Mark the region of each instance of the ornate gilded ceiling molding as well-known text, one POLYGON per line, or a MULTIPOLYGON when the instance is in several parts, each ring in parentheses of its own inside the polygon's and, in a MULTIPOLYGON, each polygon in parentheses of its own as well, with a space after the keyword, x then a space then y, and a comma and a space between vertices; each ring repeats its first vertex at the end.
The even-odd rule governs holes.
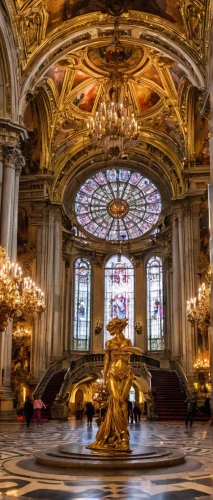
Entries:
POLYGON ((16 17, 18 30, 19 35, 23 41, 23 46, 25 58, 25 62, 22 60, 23 68, 26 66, 28 60, 33 52, 45 41, 47 24, 49 15, 46 7, 47 1, 43 0, 34 0, 32 5, 32 1, 29 6, 24 8, 23 10, 20 9, 16 17))
POLYGON ((210 4, 209 0, 204 5, 202 1, 198 0, 190 0, 186 1, 184 0, 180 0, 180 4, 179 8, 186 35, 188 39, 189 44, 197 51, 201 58, 207 59, 206 57, 209 45, 209 38, 210 16, 210 4))
MULTIPOLYGON (((130 152, 128 163, 124 160, 119 164, 123 168, 127 168, 130 166, 136 170, 145 171, 147 176, 152 179, 157 184, 159 184, 159 179, 163 180, 172 191, 171 195, 174 197, 184 193, 184 185, 181 172, 182 170, 182 164, 173 153, 173 159, 171 159, 171 151, 169 156, 165 147, 162 151, 162 145, 159 140, 154 147, 151 142, 146 147, 147 149, 142 152, 139 148, 130 152)), ((75 156, 70 155, 68 162, 62 162, 62 158, 58 158, 55 167, 55 173, 52 188, 52 195, 55 200, 62 201, 65 189, 72 179, 79 176, 79 174, 85 175, 85 172, 93 172, 105 168, 109 168, 112 162, 104 160, 102 155, 93 156, 91 151, 80 150, 75 156)))
MULTIPOLYGON (((62 27, 61 30, 51 33, 36 52, 32 54, 32 58, 25 70, 25 79, 23 87, 23 94, 30 88, 33 89, 34 87, 43 76, 50 66, 55 63, 69 52, 85 47, 89 42, 91 46, 96 44, 99 40, 95 34, 95 30, 100 29, 98 14, 94 13, 79 17, 69 21, 69 31, 67 25, 62 27), (76 38, 77 29, 81 34, 76 38), (85 22, 88 18, 87 28, 85 28, 85 22), (88 31, 88 24, 90 27, 88 31)), ((178 62, 182 64, 194 85, 205 87, 203 67, 197 53, 191 48, 186 39, 180 34, 173 30, 171 37, 171 28, 166 27, 158 33, 159 24, 153 22, 151 25, 142 18, 141 25, 136 29, 141 30, 137 33, 137 37, 133 36, 135 30, 132 19, 122 19, 121 27, 125 30, 131 30, 131 36, 122 36, 121 41, 125 41, 131 44, 143 44, 152 47, 178 62)))

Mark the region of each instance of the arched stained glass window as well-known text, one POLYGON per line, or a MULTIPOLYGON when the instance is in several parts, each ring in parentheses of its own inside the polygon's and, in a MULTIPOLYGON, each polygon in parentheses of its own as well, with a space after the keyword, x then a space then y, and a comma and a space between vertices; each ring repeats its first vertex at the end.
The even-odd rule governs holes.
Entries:
POLYGON ((147 263, 147 321, 148 343, 148 350, 152 351, 155 350, 160 350, 164 349, 163 317, 163 286, 162 263, 162 259, 159 257, 151 257, 147 263))
POLYGON ((89 350, 90 332, 90 314, 91 306, 90 308, 91 285, 91 265, 89 261, 82 258, 80 258, 75 261, 74 270, 74 317, 73 340, 73 350, 89 350))
POLYGON ((153 228, 158 221, 161 210, 161 197, 159 192, 155 185, 147 178, 143 176, 138 172, 119 168, 98 172, 86 181, 80 188, 77 194, 75 202, 75 209, 78 222, 83 226, 85 230, 99 238, 112 241, 121 239, 124 240, 134 239, 142 236, 153 228))
POLYGON ((125 330, 125 336, 131 339, 131 340, 134 345, 134 268, 132 262, 127 257, 123 256, 113 255, 107 262, 105 268, 105 315, 104 319, 105 343, 110 337, 109 333, 106 329, 108 322, 113 318, 118 317, 122 319, 127 318, 128 320, 128 325, 125 330))

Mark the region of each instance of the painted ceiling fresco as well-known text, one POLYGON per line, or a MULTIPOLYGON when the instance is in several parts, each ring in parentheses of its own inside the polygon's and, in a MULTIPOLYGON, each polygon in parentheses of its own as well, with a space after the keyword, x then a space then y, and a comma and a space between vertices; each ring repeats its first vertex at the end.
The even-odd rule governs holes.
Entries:
POLYGON ((79 84, 83 82, 89 78, 90 78, 90 75, 81 70, 78 70, 75 74, 73 81, 72 88, 73 89, 79 85, 79 84))
POLYGON ((84 91, 79 91, 76 95, 76 96, 72 102, 72 104, 78 108, 79 110, 84 111, 90 113, 92 112, 95 100, 97 95, 98 89, 98 85, 94 85, 94 83, 91 84, 87 86, 86 86, 84 91))
POLYGON ((45 77, 50 78, 51 78, 54 83, 56 88, 57 88, 59 94, 60 94, 62 89, 64 77, 65 75, 65 69, 62 69, 59 65, 55 64, 46 72, 45 77))
POLYGON ((155 91, 151 89, 147 86, 140 85, 138 84, 134 84, 135 91, 136 93, 136 97, 139 104, 140 111, 143 112, 150 110, 153 107, 159 102, 160 98, 160 97, 155 91))
POLYGON ((178 64, 174 64, 169 70, 171 74, 172 79, 176 89, 178 91, 180 83, 182 78, 185 74, 184 70, 180 68, 178 64))
POLYGON ((88 51, 88 56, 89 60, 95 67, 99 68, 104 71, 112 69, 115 67, 115 62, 117 63, 120 71, 129 71, 139 65, 143 57, 144 52, 143 52, 142 48, 137 47, 133 47, 133 45, 121 43, 115 47, 115 43, 113 41, 107 46, 97 48, 93 48, 88 51))
POLYGON ((161 87, 163 87, 163 85, 160 77, 159 74, 154 66, 155 65, 150 65, 146 70, 141 76, 155 83, 161 87))
MULTIPOLYGON (((102 104, 112 101, 110 94, 114 84, 117 70, 119 85, 123 85, 129 112, 133 114, 137 125, 137 147, 133 142, 131 155, 144 155, 150 162, 150 157, 157 155, 164 167, 167 161, 168 177, 176 183, 176 190, 182 191, 179 172, 186 163, 186 152, 188 117, 188 101, 195 102, 194 109, 196 124, 194 128, 195 143, 190 146, 191 154, 200 165, 206 165, 209 159, 208 124, 204 109, 207 98, 204 94, 205 82, 203 65, 207 57, 208 44, 205 40, 207 14, 204 0, 196 0, 190 3, 178 0, 123 0, 121 7, 122 13, 117 17, 112 13, 111 6, 117 7, 119 2, 115 0, 44 0, 12 0, 16 6, 18 31, 23 40, 22 81, 29 82, 30 93, 24 107, 23 120, 29 131, 29 151, 26 151, 27 169, 57 169, 59 179, 56 183, 55 193, 67 169, 86 156, 90 157, 92 166, 98 155, 103 154, 103 149, 90 132, 90 126, 102 104)), ((27 84, 22 94, 28 96, 27 84)))
MULTIPOLYGON (((62 23, 81 15, 91 13, 102 9, 104 4, 102 0, 49 0, 47 3, 47 10, 49 14, 48 29, 52 30, 58 27, 62 23)), ((128 9, 135 10, 160 17, 163 19, 172 23, 180 22, 180 17, 178 8, 179 2, 178 0, 128 0, 128 9)))

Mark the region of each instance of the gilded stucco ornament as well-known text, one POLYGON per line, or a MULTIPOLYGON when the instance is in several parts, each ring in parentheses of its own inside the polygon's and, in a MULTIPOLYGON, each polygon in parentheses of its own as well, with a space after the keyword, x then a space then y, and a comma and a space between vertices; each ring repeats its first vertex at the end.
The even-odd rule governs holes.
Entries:
POLYGON ((31 55, 34 50, 35 49, 44 42, 45 39, 47 26, 49 15, 47 11, 47 0, 36 0, 31 6, 27 8, 22 10, 20 9, 16 17, 17 18, 18 30, 20 36, 23 42, 23 48, 25 55, 26 61, 31 55))
MULTIPOLYGON (((190 1, 180 0, 180 4, 179 8, 181 17, 186 33, 188 39, 188 43, 193 46, 194 44, 196 47, 196 49, 201 57, 203 56, 203 46, 204 38, 203 40, 204 29, 205 7, 201 1, 197 0, 190 1)), ((208 12, 208 5, 207 10, 208 12)))

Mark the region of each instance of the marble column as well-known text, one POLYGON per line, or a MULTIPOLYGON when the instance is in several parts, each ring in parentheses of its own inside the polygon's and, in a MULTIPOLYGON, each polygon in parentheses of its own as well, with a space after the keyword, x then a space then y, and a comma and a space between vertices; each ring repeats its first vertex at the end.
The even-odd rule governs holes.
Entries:
POLYGON ((170 299, 172 295, 171 292, 171 285, 170 276, 172 263, 171 261, 171 257, 167 256, 163 261, 163 275, 164 291, 163 296, 164 318, 164 349, 167 350, 172 351, 171 338, 171 303, 170 299))
MULTIPOLYGON (((38 380, 42 372, 43 356, 44 355, 41 343, 41 334, 40 319, 35 319, 33 326, 33 349, 32 349, 34 372, 33 374, 35 379, 38 380)), ((37 249, 36 264, 36 280, 39 286, 41 286, 41 255, 43 250, 42 229, 42 225, 37 226, 37 244, 36 251, 37 249)))
POLYGON ((2 193, 3 177, 3 161, 4 157, 3 152, 3 148, 1 145, 0 150, 0 206, 1 208, 2 193))
POLYGON ((180 273, 179 250, 179 238, 178 225, 179 223, 178 218, 176 213, 173 220, 172 237, 172 333, 172 353, 174 357, 180 357, 180 273))
MULTIPOLYGON (((5 247, 12 261, 16 260, 17 248, 17 230, 18 208, 19 184, 19 179, 24 160, 19 149, 9 146, 3 146, 0 163, 3 164, 3 175, 0 167, 0 173, 2 180, 1 203, 1 245, 5 247)), ((1 388, 0 415, 0 419, 6 419, 13 416, 13 402, 11 388, 11 365, 12 343, 12 322, 10 322, 6 331, 1 337, 1 345, 3 356, 1 354, 0 367, 0 372, 4 372, 3 382, 1 388)))
POLYGON ((4 162, 3 169, 3 184, 2 189, 1 212, 1 245, 5 247, 10 257, 11 255, 11 229, 13 217, 14 197, 15 173, 15 148, 7 146, 3 146, 3 151, 4 162))
MULTIPOLYGON (((21 169, 24 163, 24 160, 19 149, 19 142, 20 134, 23 138, 27 138, 27 134, 25 128, 14 122, 10 119, 0 117, 0 205, 1 209, 0 218, 0 245, 5 247, 9 256, 12 260, 16 258, 17 236, 18 197, 19 183, 18 177, 21 169)), ((0 420, 7 420, 14 417, 13 406, 13 401, 10 382, 11 359, 12 343, 12 322, 10 322, 6 331, 1 337, 0 344, 1 353, 0 358, 0 374, 4 374, 0 395, 0 420)))
POLYGON ((69 353, 71 348, 70 343, 70 332, 72 331, 71 326, 71 270, 70 259, 66 258, 66 259, 64 263, 65 267, 64 294, 64 331, 63 346, 63 350, 65 353, 69 353))
POLYGON ((62 338, 60 326, 61 326, 60 320, 61 318, 61 297, 62 275, 62 231, 60 214, 59 212, 55 214, 54 227, 54 271, 53 284, 54 288, 53 305, 53 327, 52 350, 52 355, 53 359, 57 359, 61 357, 62 347, 62 338))
POLYGON ((146 288, 145 269, 145 265, 144 258, 135 262, 135 312, 134 310, 135 316, 135 322, 138 318, 142 325, 142 332, 140 333, 135 332, 135 345, 143 351, 141 352, 147 352, 147 329, 146 327, 147 323, 146 319, 147 315, 146 310, 146 288))
POLYGON ((60 321, 61 341, 61 351, 63 354, 64 350, 64 331, 65 311, 65 307, 66 287, 66 271, 64 255, 62 259, 61 276, 61 308, 60 321))
POLYGON ((54 235, 54 211, 47 207, 42 212, 40 221, 37 227, 37 247, 36 270, 36 281, 44 293, 44 298, 46 306, 46 311, 42 313, 34 323, 34 348, 33 352, 34 364, 34 378, 39 379, 46 369, 51 361, 52 349, 52 338, 53 312, 54 308, 53 303, 54 287, 53 283, 54 279, 54 235))
POLYGON ((178 225, 179 247, 180 273, 180 340, 181 344, 182 362, 184 369, 186 368, 186 308, 185 285, 185 267, 184 244, 184 232, 183 215, 183 211, 181 210, 178 215, 178 225))
POLYGON ((92 292, 91 296, 93 300, 92 301, 92 306, 91 317, 92 321, 91 326, 91 337, 90 350, 93 352, 100 352, 104 347, 105 342, 104 341, 104 327, 103 328, 101 333, 97 334, 95 332, 96 321, 100 319, 104 326, 104 323, 104 266, 100 264, 98 265, 94 263, 92 267, 93 271, 92 292))
POLYGON ((191 204, 191 240, 193 243, 193 272, 192 277, 193 295, 197 295, 200 284, 199 278, 198 259, 201 248, 200 247, 200 209, 202 201, 202 200, 198 198, 194 199, 196 200, 192 199, 191 204))
POLYGON ((15 262, 17 258, 17 243, 18 223, 18 212, 19 190, 19 181, 21 173, 22 167, 24 166, 25 162, 25 161, 21 154, 20 150, 16 149, 16 155, 15 176, 14 190, 13 211, 13 218, 11 226, 11 258, 13 262, 15 262))
POLYGON ((190 203, 185 211, 183 220, 184 228, 184 269, 185 291, 185 295, 182 307, 185 319, 185 343, 186 347, 185 352, 185 366, 186 372, 188 377, 193 378, 193 373, 194 351, 195 347, 194 342, 194 327, 191 326, 191 324, 187 319, 186 308, 187 302, 190 298, 194 296, 194 270, 193 247, 193 229, 191 209, 190 203))
POLYGON ((54 210, 50 208, 49 212, 48 225, 48 241, 47 252, 48 256, 46 264, 47 267, 46 272, 45 300, 46 306, 45 319, 46 317, 46 352, 47 354, 46 359, 47 365, 48 367, 51 361, 52 351, 52 343, 53 321, 53 309, 54 305, 53 300, 54 289, 53 291, 54 269, 54 210))

